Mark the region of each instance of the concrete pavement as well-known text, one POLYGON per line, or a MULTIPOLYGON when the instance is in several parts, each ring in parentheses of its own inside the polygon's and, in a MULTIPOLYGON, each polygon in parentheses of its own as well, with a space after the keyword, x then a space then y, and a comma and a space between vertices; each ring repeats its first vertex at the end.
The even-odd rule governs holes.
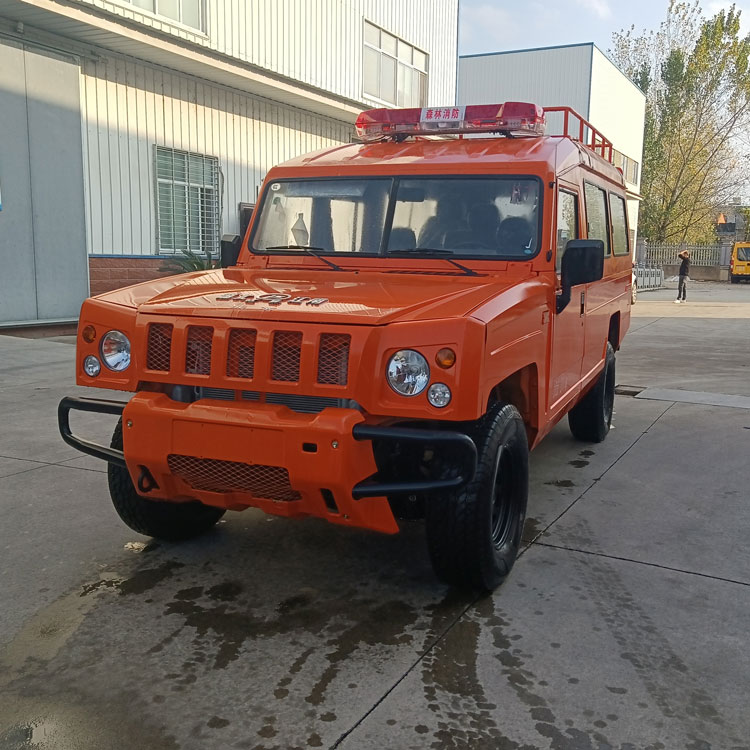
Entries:
MULTIPOLYGON (((0 603, 0 750, 68 750, 276 748, 594 749, 713 750, 750 747, 748 619, 750 615, 750 555, 746 542, 750 477, 750 409, 649 399, 651 386, 738 396, 749 396, 750 287, 706 286, 703 300, 695 283, 689 306, 677 306, 662 292, 640 294, 629 335, 618 357, 618 383, 637 386, 641 397, 617 396, 614 429, 602 445, 575 443, 562 423, 532 455, 530 501, 524 551, 508 581, 489 598, 450 591, 433 580, 418 522, 394 537, 345 530, 316 521, 284 521, 251 511, 230 515, 204 538, 180 545, 156 543, 127 530, 110 507, 103 465, 66 447, 56 434, 55 409, 60 396, 72 392, 73 347, 66 341, 0 338, 0 410, 5 428, 0 435, 0 603), (701 304, 723 310, 722 315, 701 314, 701 304)), ((79 428, 103 439, 113 426, 81 414, 79 428)))

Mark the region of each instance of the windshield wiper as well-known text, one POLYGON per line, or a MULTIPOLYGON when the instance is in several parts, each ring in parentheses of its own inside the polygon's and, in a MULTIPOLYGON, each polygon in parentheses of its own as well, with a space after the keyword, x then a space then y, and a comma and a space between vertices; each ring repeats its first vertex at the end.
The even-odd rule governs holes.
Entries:
POLYGON ((283 245, 267 247, 265 250, 285 250, 290 249, 301 250, 314 257, 322 261, 332 268, 337 271, 345 271, 345 269, 318 253, 330 252, 326 248, 297 245, 289 245, 283 245))
POLYGON ((438 256, 442 259, 447 261, 460 270, 466 275, 473 276, 478 276, 483 275, 459 263, 453 259, 444 256, 453 255, 453 251, 441 248, 408 248, 388 251, 388 255, 416 255, 420 254, 425 257, 438 256))

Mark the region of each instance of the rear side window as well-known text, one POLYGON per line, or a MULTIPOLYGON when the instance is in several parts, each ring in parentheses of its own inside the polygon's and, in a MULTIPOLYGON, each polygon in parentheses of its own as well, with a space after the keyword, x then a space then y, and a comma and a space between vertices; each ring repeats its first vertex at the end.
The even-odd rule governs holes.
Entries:
POLYGON ((612 229, 612 233, 613 251, 615 255, 625 255, 629 253, 628 237, 626 225, 625 206, 624 198, 610 193, 610 206, 612 229))
POLYGON ((563 254, 567 243, 569 240, 578 238, 578 197, 574 194, 560 189, 558 200, 557 230, 556 245, 556 271, 560 271, 563 254))
POLYGON ((610 246, 607 215, 606 196, 605 191, 598 187, 589 183, 585 183, 584 188, 584 192, 587 222, 587 235, 588 239, 601 239, 604 243, 605 255, 610 255, 610 246))

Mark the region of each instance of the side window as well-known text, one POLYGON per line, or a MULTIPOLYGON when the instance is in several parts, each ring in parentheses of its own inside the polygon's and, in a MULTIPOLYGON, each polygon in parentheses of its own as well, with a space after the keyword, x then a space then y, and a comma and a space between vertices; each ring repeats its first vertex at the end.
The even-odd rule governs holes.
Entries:
POLYGON ((613 251, 615 255, 627 255, 629 251, 628 237, 626 225, 625 202, 623 198, 614 194, 610 194, 610 206, 612 229, 613 251))
POLYGON ((585 183, 584 188, 586 213, 587 219, 587 237, 590 239, 600 239, 604 242, 605 256, 609 256, 611 251, 608 227, 608 221, 605 191, 598 187, 589 183, 585 183))
POLYGON ((574 194, 560 189, 558 196, 557 232, 556 243, 556 270, 559 274, 561 267, 562 257, 567 243, 569 240, 578 238, 578 197, 574 194))

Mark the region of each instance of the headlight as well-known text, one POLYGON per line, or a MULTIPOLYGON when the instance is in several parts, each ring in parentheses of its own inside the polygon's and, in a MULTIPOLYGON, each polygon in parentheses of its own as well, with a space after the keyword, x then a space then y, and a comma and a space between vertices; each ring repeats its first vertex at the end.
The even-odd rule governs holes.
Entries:
POLYGON ((110 369, 117 372, 124 371, 130 365, 131 355, 131 349, 130 342, 126 335, 119 331, 114 330, 106 333, 101 340, 100 350, 104 364, 110 369))
POLYGON ((415 396, 422 392, 427 386, 430 376, 430 369, 426 359, 418 352, 409 349, 399 351, 390 358, 387 368, 387 378, 390 386, 399 394, 405 396, 415 396))
POLYGON ((442 383, 436 383, 431 385, 428 391, 428 400, 434 407, 441 408, 447 406, 451 399, 452 395, 448 386, 442 383))

